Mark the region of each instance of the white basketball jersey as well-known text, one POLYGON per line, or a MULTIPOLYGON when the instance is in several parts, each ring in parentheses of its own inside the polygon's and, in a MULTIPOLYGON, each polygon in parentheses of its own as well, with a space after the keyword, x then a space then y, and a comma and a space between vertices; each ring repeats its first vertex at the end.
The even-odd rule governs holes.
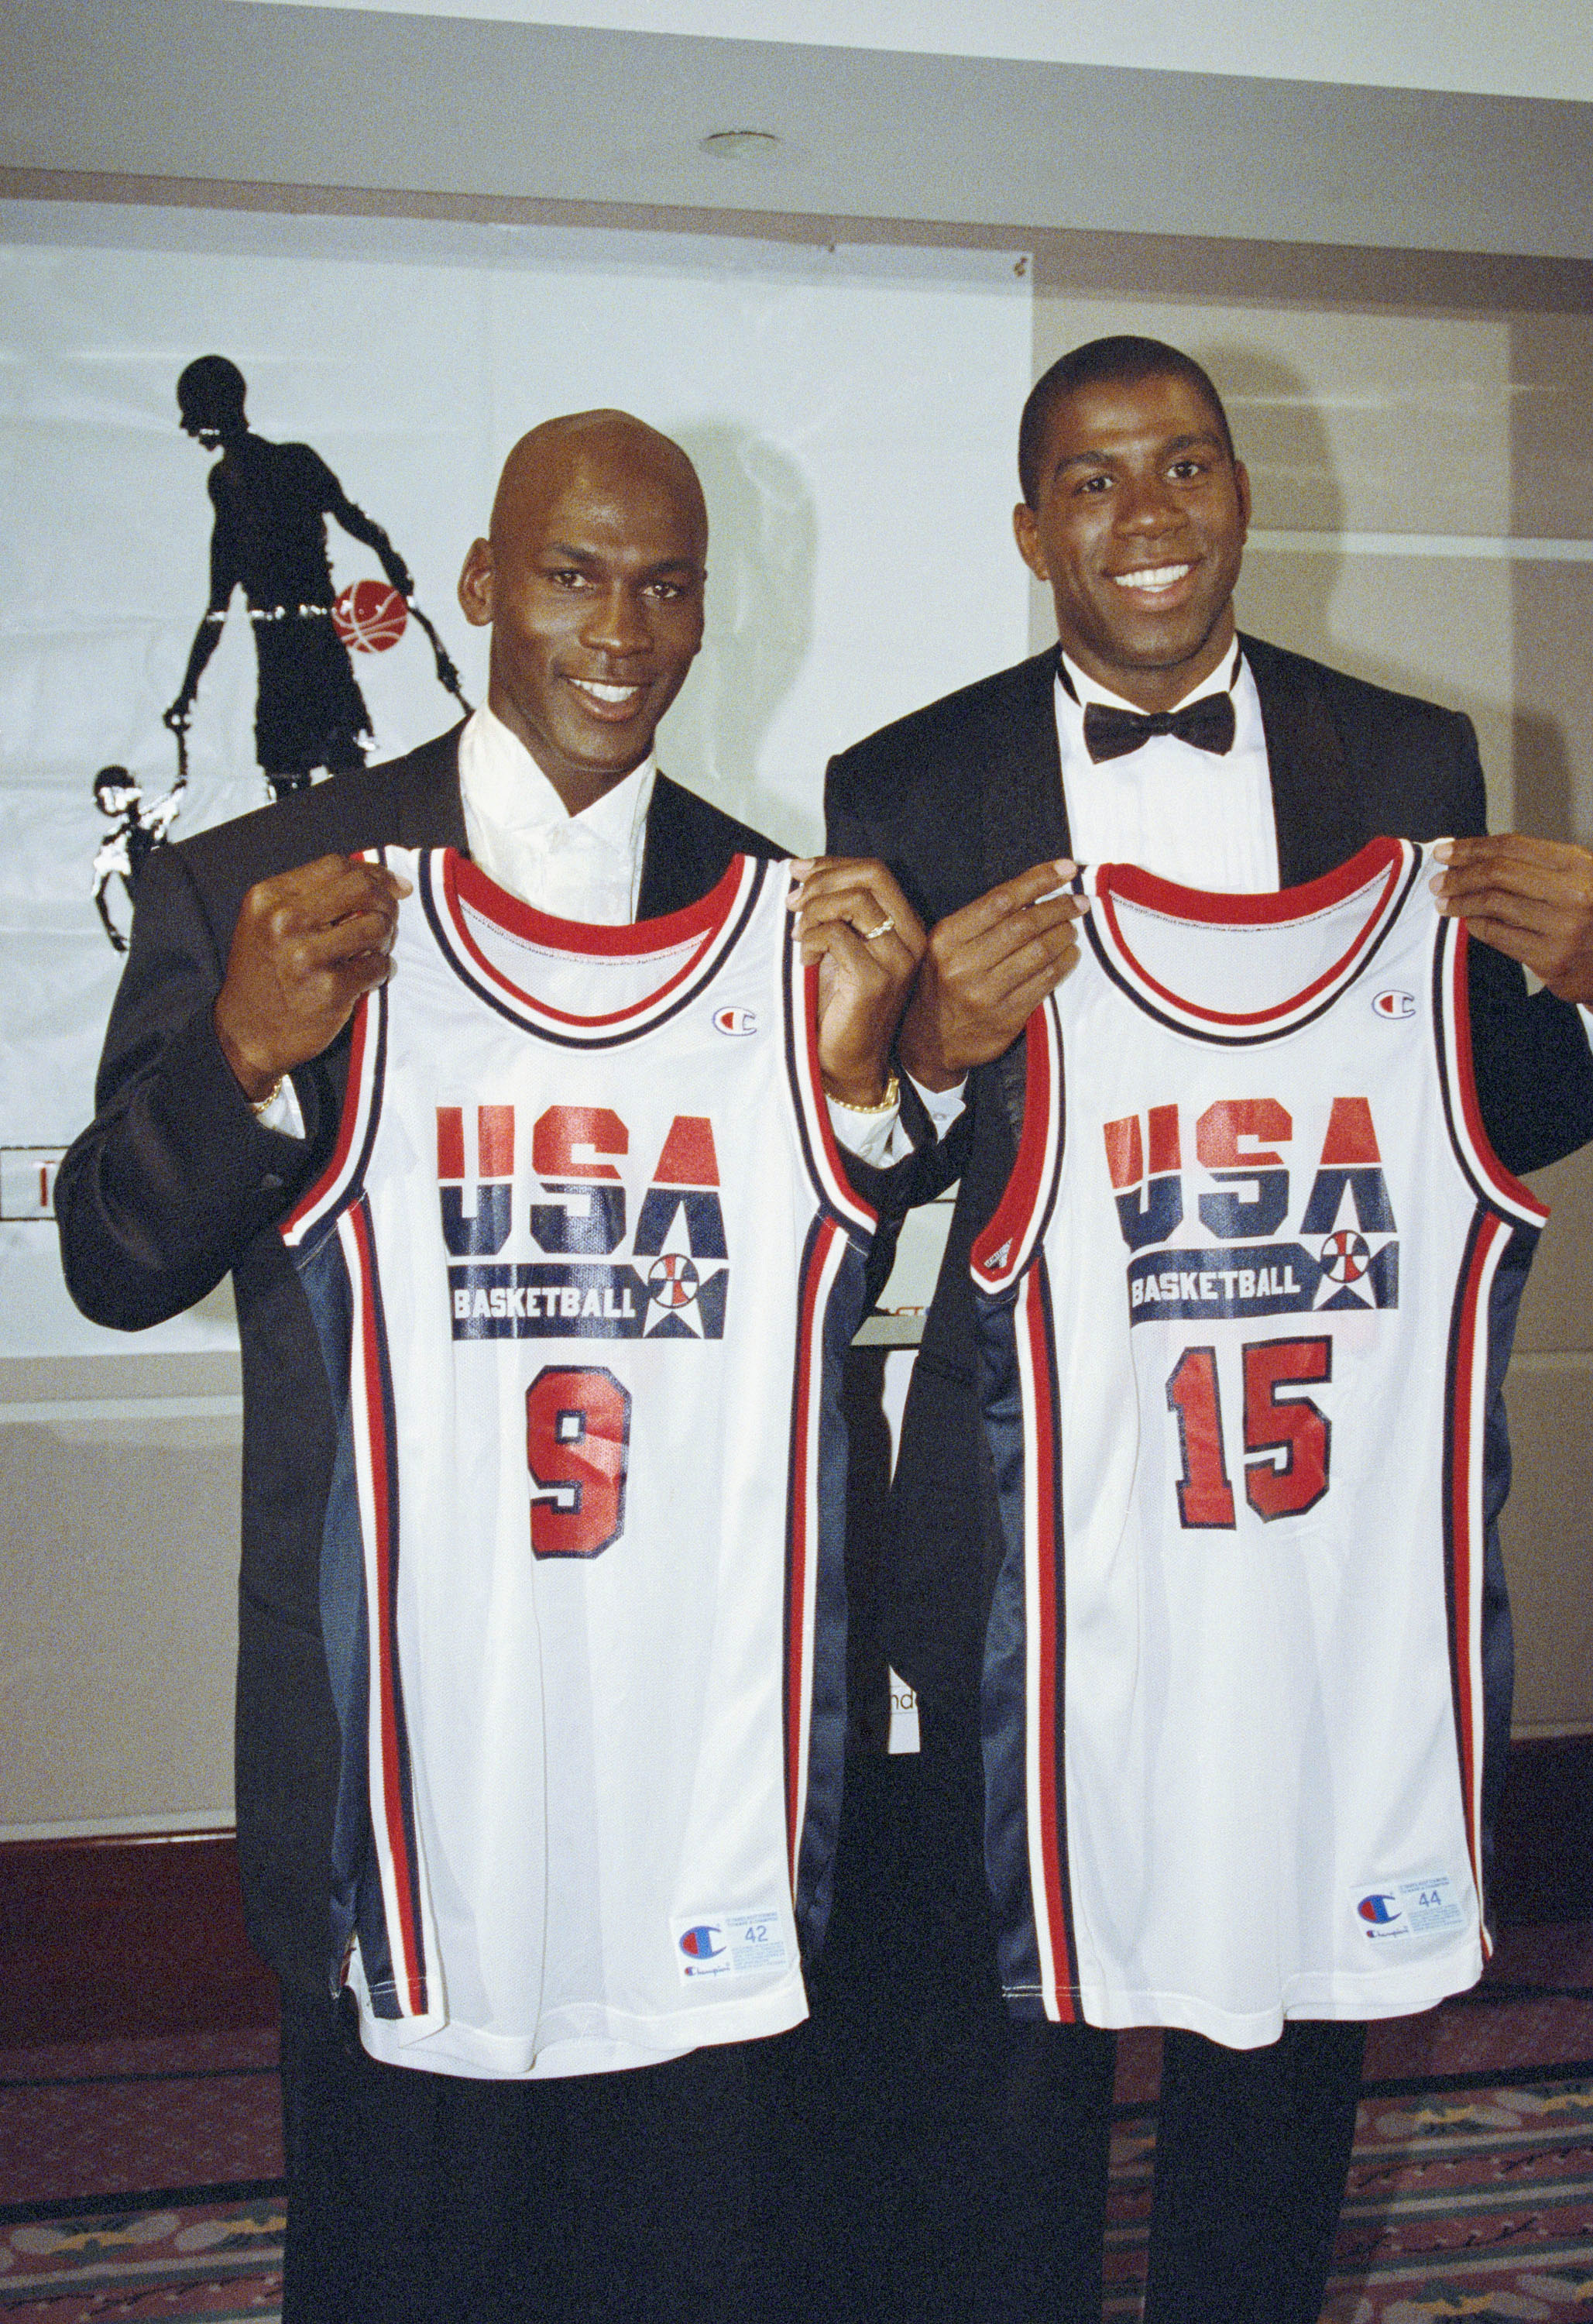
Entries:
POLYGON ((786 905, 789 868, 740 857, 704 902, 670 918, 612 928, 556 921, 515 901, 455 853, 386 850, 381 860, 415 883, 400 912, 392 981, 356 1010, 346 1099, 336 1157, 283 1228, 316 1314, 344 1427, 322 1552, 323 1628, 345 1746, 334 1854, 334 1955, 359 1998, 366 2048, 387 2061, 477 2076, 545 2076, 606 2070, 786 2028, 806 2014, 800 1962, 827 1912, 844 1741, 844 1447, 838 1373, 862 1305, 862 1261, 874 1220, 848 1187, 830 1133, 816 1059, 816 973, 801 967, 786 905))
POLYGON ((974 1247, 988 1413, 1005 1543, 985 1655, 987 1852, 1008 1999, 1021 2015, 1187 2027, 1236 2048, 1273 2041, 1287 2016, 1364 2018, 1419 2009, 1473 1983, 1481 1969, 1482 1588, 1485 1529, 1503 1495, 1485 1440, 1542 1208, 1492 1157, 1471 1083, 1464 927, 1436 912, 1430 856, 1410 843, 1380 839, 1329 878, 1283 894, 1202 896, 1126 866, 1096 867, 1076 883, 1093 898, 1077 967, 1028 1025, 1026 1111, 1017 1164, 996 1218, 974 1247))

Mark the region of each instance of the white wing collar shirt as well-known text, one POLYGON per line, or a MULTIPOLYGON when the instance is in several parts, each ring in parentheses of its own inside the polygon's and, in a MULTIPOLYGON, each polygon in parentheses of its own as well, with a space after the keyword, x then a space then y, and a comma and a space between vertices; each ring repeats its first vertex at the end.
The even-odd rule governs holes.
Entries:
POLYGON ((1097 764, 1084 742, 1084 710, 1092 702, 1132 712, 1137 707, 1092 680, 1064 652, 1054 691, 1056 725, 1072 854, 1079 862, 1130 862, 1186 887, 1225 892, 1275 891, 1279 880, 1275 823, 1259 699, 1252 674, 1237 645, 1213 673, 1174 706, 1180 709, 1210 695, 1231 692, 1235 715, 1234 742, 1227 753, 1216 754, 1171 734, 1154 735, 1132 751, 1097 764))
POLYGON ((493 881, 529 905, 559 918, 609 925, 628 924, 636 918, 647 819, 658 770, 651 756, 581 814, 571 816, 554 787, 518 737, 485 705, 473 712, 459 739, 459 778, 470 853, 493 881))

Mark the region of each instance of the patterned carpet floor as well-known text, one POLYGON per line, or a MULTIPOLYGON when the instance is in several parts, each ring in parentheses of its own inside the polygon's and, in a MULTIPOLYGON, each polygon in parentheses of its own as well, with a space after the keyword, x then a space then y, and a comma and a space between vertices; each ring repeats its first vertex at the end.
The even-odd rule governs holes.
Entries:
MULTIPOLYGON (((1488 1978, 1478 1990, 1419 2019, 1393 2020, 1372 2030, 1352 2170, 1323 2324, 1423 2324, 1459 2317, 1478 2324, 1593 2324, 1593 1923, 1507 1933, 1488 1978)), ((281 2300, 281 2168, 273 2035, 260 2032, 89 2043, 0 2053, 0 2324, 275 2323, 281 2300)), ((1136 2034, 1121 2043, 1109 2235, 1107 2318, 1129 2320, 1138 2314, 1155 2131, 1157 2039, 1136 2034)))

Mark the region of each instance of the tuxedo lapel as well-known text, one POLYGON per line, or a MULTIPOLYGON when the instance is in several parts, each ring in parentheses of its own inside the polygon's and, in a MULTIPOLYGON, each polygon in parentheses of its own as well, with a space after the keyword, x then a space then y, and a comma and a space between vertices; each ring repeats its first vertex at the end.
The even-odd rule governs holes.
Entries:
POLYGON ((410 848, 451 846, 462 852, 469 852, 459 786, 458 752, 463 724, 412 752, 394 774, 396 844, 410 848))
POLYGON ((1256 683, 1260 704, 1275 812, 1281 887, 1296 887, 1331 870, 1352 855, 1364 839, 1363 818, 1353 798, 1345 749, 1309 663, 1262 641, 1245 637, 1240 640, 1256 683))
POLYGON ((1012 674, 1013 690, 1004 724, 1004 748, 990 751, 981 804, 986 890, 1042 862, 1064 857, 1070 853, 1053 696, 1056 663, 1055 648, 1020 665, 1012 674))
POLYGON ((728 856, 715 867, 704 863, 699 818, 692 814, 694 798, 660 772, 656 779, 649 810, 637 908, 639 919, 663 918, 693 903, 710 891, 725 867, 728 856))

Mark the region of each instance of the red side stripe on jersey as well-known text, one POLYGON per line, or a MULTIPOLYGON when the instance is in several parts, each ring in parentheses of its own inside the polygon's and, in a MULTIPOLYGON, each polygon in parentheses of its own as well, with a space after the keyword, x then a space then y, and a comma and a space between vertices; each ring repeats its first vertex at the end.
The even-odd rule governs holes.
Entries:
POLYGON ((1033 1465, 1027 1487, 1033 1497, 1033 1589, 1031 1603, 1037 1635, 1030 1650, 1036 1697, 1028 1711, 1036 1754, 1036 1833, 1030 1846, 1038 1848, 1037 1883, 1044 1904, 1043 1924, 1036 1929, 1044 1970, 1052 1987, 1047 2014, 1064 2024, 1077 2020, 1075 1947, 1064 1873, 1065 1812, 1062 1803, 1063 1739, 1058 1712, 1064 1687, 1058 1619, 1060 1487, 1055 1380, 1043 1261, 1026 1276, 1018 1294, 1032 1411, 1029 1442, 1033 1465))
POLYGON ((382 1851, 391 1867, 389 1936, 395 1981, 410 2014, 424 2014, 428 2006, 418 1868, 397 1642, 398 1483, 391 1395, 369 1213, 363 1201, 349 1213, 348 1225, 357 1250, 360 1273, 355 1327, 360 1334, 365 1443, 370 1464, 374 1589, 371 1593, 374 1628, 371 1693, 380 1766, 382 1851))
POLYGON ((1459 1121, 1450 1114, 1457 1155, 1480 1194, 1494 1195, 1540 1225, 1551 1215, 1547 1208, 1496 1157, 1484 1125, 1477 1092, 1469 1015, 1469 931, 1464 920, 1446 921, 1439 932, 1437 966, 1443 1011, 1441 1063, 1446 1081, 1459 1099, 1459 1121))
POLYGON ((842 1231, 836 1222, 823 1214, 815 1221, 805 1251, 799 1296, 787 1491, 785 1707, 787 1852, 793 1896, 796 1887, 806 1786, 806 1720, 809 1713, 810 1598, 814 1584, 817 1517, 815 1476, 819 1415, 814 1370, 822 1355, 820 1324, 824 1290, 831 1277, 842 1231))
POLYGON ((359 998, 351 1019, 351 1043, 347 1078, 336 1143, 326 1167, 281 1222, 280 1232, 290 1245, 299 1240, 304 1228, 330 1205, 341 1189, 356 1144, 356 1134, 368 1109, 371 1072, 379 1045, 377 1034, 385 1006, 384 987, 359 998))
POLYGON ((803 964, 794 944, 789 947, 787 977, 787 1022, 795 1036, 787 1047, 798 1116, 806 1132, 810 1172, 820 1197, 843 1218, 871 1234, 877 1224, 877 1212, 852 1185, 843 1155, 835 1139, 823 1083, 818 1047, 818 963, 803 964))
POLYGON ((1464 1261, 1455 1301, 1449 1385, 1449 1459, 1447 1524, 1450 1554, 1446 1589, 1452 1696, 1468 1849, 1479 1900, 1482 1896, 1480 1814, 1481 1738, 1479 1601, 1483 1555, 1481 1474, 1483 1415, 1479 1408, 1485 1390, 1488 1353, 1484 1321, 1498 1248, 1512 1231, 1491 1212, 1478 1211, 1464 1261))
POLYGON ((1049 999, 1036 1009, 1026 1026, 1026 1074, 1023 1126, 1014 1168, 991 1221, 975 1240, 971 1254, 971 1268, 987 1287, 999 1287, 1013 1279, 1027 1256, 1042 1210, 1061 1164, 1060 1139, 1052 1173, 1047 1177, 1046 1164, 1052 1143, 1053 1116, 1057 1072, 1054 1050, 1059 1039, 1054 1004, 1049 999))

